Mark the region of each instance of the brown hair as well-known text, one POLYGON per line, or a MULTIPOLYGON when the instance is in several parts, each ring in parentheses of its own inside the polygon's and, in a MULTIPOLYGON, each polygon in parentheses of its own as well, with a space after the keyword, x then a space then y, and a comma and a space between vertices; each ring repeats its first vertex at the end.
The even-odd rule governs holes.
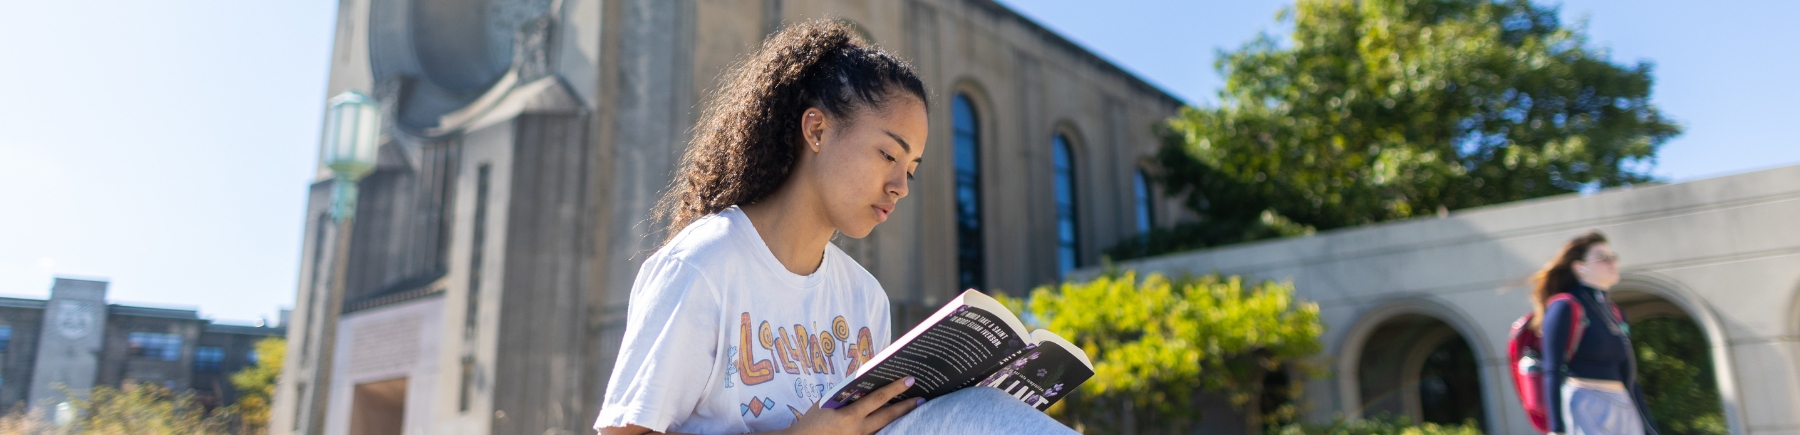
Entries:
POLYGON ((848 126, 863 110, 886 110, 896 95, 910 95, 929 108, 928 92, 909 64, 890 53, 861 41, 854 29, 839 21, 815 20, 790 26, 768 37, 757 51, 733 65, 723 76, 695 127, 693 139, 681 160, 674 178, 652 213, 652 221, 667 222, 664 243, 696 219, 736 205, 753 203, 767 197, 785 183, 801 152, 803 139, 798 116, 812 107, 840 120, 837 128, 848 126))
POLYGON ((1572 239, 1565 244, 1557 257, 1531 277, 1536 284, 1531 296, 1534 307, 1534 314, 1530 327, 1535 330, 1539 328, 1550 298, 1558 294, 1566 293, 1579 282, 1572 269, 1574 262, 1583 260, 1594 245, 1608 242, 1604 234, 1597 230, 1591 230, 1572 239))

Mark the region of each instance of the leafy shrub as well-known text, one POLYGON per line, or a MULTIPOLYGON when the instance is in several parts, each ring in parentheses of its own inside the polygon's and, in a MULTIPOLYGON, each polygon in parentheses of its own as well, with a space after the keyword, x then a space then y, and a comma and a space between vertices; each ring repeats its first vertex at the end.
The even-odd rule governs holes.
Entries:
POLYGON ((141 384, 127 389, 115 389, 104 386, 95 387, 85 400, 78 399, 70 401, 81 416, 75 423, 79 433, 98 435, 190 435, 225 435, 231 433, 232 414, 221 409, 210 412, 193 398, 191 393, 176 393, 155 384, 141 384))
POLYGON ((1473 422, 1468 422, 1461 425, 1442 425, 1434 423, 1413 424, 1408 418, 1375 418, 1350 421, 1339 420, 1330 425, 1317 425, 1291 424, 1271 429, 1268 433, 1272 435, 1482 435, 1481 430, 1475 426, 1473 422))
POLYGON ((1172 279, 1153 273, 1140 281, 1134 272, 1112 273, 1091 280, 1035 289, 1028 300, 1003 299, 1028 320, 1063 336, 1082 347, 1095 364, 1096 375, 1074 393, 1051 408, 1052 415, 1088 433, 1183 432, 1194 420, 1196 393, 1219 394, 1254 418, 1263 414, 1257 407, 1264 392, 1264 379, 1271 371, 1294 365, 1322 349, 1318 338, 1323 329, 1316 304, 1295 300, 1291 283, 1265 281, 1249 285, 1243 278, 1216 274, 1172 279))
POLYGON ((270 337, 255 343, 255 349, 258 356, 256 364, 231 375, 230 380, 237 389, 239 396, 236 402, 231 406, 230 411, 240 416, 243 431, 250 433, 265 433, 267 425, 277 380, 283 366, 286 346, 285 339, 278 337, 270 337))

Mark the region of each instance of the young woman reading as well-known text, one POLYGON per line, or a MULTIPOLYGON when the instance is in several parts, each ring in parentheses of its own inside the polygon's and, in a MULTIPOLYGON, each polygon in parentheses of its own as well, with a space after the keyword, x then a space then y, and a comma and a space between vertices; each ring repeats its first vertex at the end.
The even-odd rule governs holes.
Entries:
POLYGON ((596 425, 601 434, 778 432, 796 434, 944 433, 1074 433, 1033 408, 991 387, 968 388, 928 402, 921 399, 887 403, 912 385, 911 378, 895 382, 837 410, 816 407, 825 389, 843 379, 889 344, 891 323, 886 295, 874 277, 830 242, 835 232, 861 239, 886 220, 905 196, 927 149, 929 97, 908 63, 856 39, 845 24, 817 21, 795 25, 770 37, 759 50, 729 71, 703 115, 671 186, 656 211, 671 233, 660 248, 644 262, 633 284, 625 335, 596 425))

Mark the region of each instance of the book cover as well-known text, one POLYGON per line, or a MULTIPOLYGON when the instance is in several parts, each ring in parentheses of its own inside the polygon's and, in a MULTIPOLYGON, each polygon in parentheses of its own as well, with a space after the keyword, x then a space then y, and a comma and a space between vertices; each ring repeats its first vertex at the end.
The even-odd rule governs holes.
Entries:
POLYGON ((969 290, 954 299, 893 343, 831 390, 821 408, 838 408, 860 399, 870 392, 907 376, 915 377, 914 385, 890 401, 892 403, 917 397, 931 399, 973 386, 995 387, 1040 410, 1044 410, 1093 375, 1092 364, 1080 348, 1047 330, 1028 331, 1013 314, 997 301, 977 291, 969 290))

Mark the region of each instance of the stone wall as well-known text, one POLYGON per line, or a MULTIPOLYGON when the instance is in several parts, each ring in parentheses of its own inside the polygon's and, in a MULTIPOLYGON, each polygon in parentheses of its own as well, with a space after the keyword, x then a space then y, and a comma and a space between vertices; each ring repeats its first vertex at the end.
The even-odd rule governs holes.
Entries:
POLYGON ((1319 303, 1326 328, 1321 362, 1332 368, 1334 378, 1308 381, 1304 403, 1311 420, 1327 420, 1334 414, 1356 415, 1367 406, 1358 363, 1377 331, 1400 319, 1421 316, 1446 324, 1468 342, 1480 365, 1481 390, 1490 433, 1530 434, 1511 384, 1505 346, 1510 323, 1528 310, 1528 278, 1567 240, 1591 228, 1605 232, 1622 259, 1622 280, 1613 296, 1632 315, 1677 314, 1694 320, 1709 337, 1723 407, 1732 433, 1793 433, 1800 424, 1800 365, 1794 344, 1800 336, 1800 195, 1800 165, 1677 184, 1608 190, 1592 195, 1567 195, 1454 212, 1443 218, 1431 217, 1127 262, 1119 266, 1144 272, 1245 274, 1258 279, 1292 280, 1300 297, 1319 303))

